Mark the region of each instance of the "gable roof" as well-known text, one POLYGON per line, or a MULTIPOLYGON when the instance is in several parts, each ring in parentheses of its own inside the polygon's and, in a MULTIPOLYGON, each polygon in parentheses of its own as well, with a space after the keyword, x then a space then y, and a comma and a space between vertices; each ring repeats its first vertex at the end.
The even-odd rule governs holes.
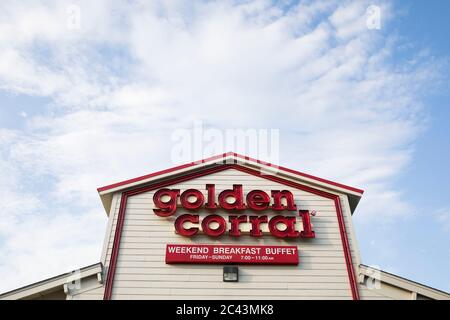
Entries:
MULTIPOLYGON (((422 284, 399 276, 382 270, 377 270, 380 274, 380 281, 401 288, 405 290, 411 291, 411 293, 419 294, 425 297, 430 299, 443 300, 450 300, 450 294, 444 291, 422 284)), ((359 267, 360 272, 365 275, 369 276, 373 276, 373 268, 363 264, 362 263, 359 267)))
POLYGON ((265 174, 279 175, 334 191, 344 193, 348 195, 352 213, 356 207, 364 191, 360 189, 298 171, 235 153, 236 152, 228 152, 222 154, 181 165, 134 178, 122 181, 101 187, 97 189, 107 214, 109 214, 112 200, 112 196, 114 193, 145 184, 172 176, 201 169, 209 166, 236 163, 258 169, 265 174))
POLYGON ((77 270, 59 275, 33 283, 29 285, 22 287, 0 294, 0 300, 9 300, 30 299, 37 298, 44 295, 58 290, 63 291, 64 289, 64 285, 78 279, 82 279, 103 272, 103 267, 102 263, 96 263, 77 270), (78 270, 78 273, 74 272, 78 270))

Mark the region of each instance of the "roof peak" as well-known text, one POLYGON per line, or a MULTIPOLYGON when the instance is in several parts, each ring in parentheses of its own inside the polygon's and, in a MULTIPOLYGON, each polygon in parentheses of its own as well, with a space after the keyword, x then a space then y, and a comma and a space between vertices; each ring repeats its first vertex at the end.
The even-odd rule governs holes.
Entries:
POLYGON ((242 160, 265 166, 274 169, 282 171, 308 179, 331 185, 332 186, 341 188, 362 195, 364 191, 360 189, 349 186, 329 180, 291 169, 277 165, 248 156, 239 154, 232 151, 220 154, 214 156, 184 164, 145 175, 115 183, 101 187, 97 189, 100 194, 116 188, 148 179, 165 174, 178 171, 187 168, 193 168, 198 165, 210 162, 213 163, 220 163, 230 156, 238 160, 242 160))

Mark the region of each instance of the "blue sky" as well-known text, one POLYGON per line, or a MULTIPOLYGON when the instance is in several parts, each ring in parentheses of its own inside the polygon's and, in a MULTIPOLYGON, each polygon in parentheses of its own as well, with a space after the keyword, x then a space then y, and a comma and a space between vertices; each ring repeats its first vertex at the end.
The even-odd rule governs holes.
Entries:
MULTIPOLYGON (((2 196, 0 228, 0 271, 0 292, 98 261, 107 222, 95 187, 174 166, 172 135, 182 129, 192 130, 197 122, 221 132, 232 129, 279 129, 279 151, 272 160, 288 167, 362 188, 366 192, 354 216, 363 262, 443 290, 450 291, 450 202, 449 97, 449 69, 450 43, 446 34, 450 28, 448 1, 297 1, 197 2, 191 6, 182 1, 166 2, 116 2, 79 0, 71 2, 1 2, 0 15, 0 189, 2 196), (372 4, 381 9, 381 29, 368 29, 366 10, 372 4)), ((214 153, 230 151, 226 145, 207 149, 214 153)), ((260 157, 246 148, 236 147, 235 152, 260 157)), ((191 161, 209 155, 192 152, 191 161)))
MULTIPOLYGON (((409 193, 417 191, 414 200, 423 208, 429 205, 430 200, 442 207, 448 206, 448 199, 444 196, 450 193, 450 184, 446 181, 450 174, 448 166, 450 159, 450 152, 448 120, 450 116, 450 110, 448 106, 450 95, 450 87, 448 82, 438 91, 426 98, 425 102, 429 107, 428 112, 429 122, 426 129, 415 142, 415 155, 414 160, 404 173, 399 178, 398 184, 406 187, 409 193)), ((428 48, 435 56, 448 57, 450 53, 450 43, 447 38, 447 32, 450 23, 447 18, 450 11, 450 3, 443 1, 412 1, 406 8, 405 15, 393 23, 393 27, 401 34, 418 47, 428 48)))
MULTIPOLYGON (((450 116, 450 110, 449 106, 450 96, 449 83, 445 82, 442 87, 424 98, 424 103, 427 107, 426 115, 428 124, 414 142, 414 152, 413 159, 395 179, 393 185, 404 193, 413 207, 409 217, 394 223, 388 227, 399 246, 396 254, 383 258, 379 256, 371 255, 373 245, 366 241, 368 233, 374 240, 381 227, 356 229, 360 240, 363 259, 366 263, 378 264, 381 259, 385 263, 395 265, 393 272, 408 278, 448 291, 450 283, 449 276, 444 273, 440 273, 437 269, 450 270, 450 255, 448 218, 435 219, 435 212, 449 212, 450 176, 450 169, 448 165, 450 161, 450 133, 448 123, 450 116)), ((405 3, 403 7, 398 7, 402 13, 396 18, 391 21, 393 31, 397 33, 413 44, 416 49, 427 48, 436 57, 448 57, 450 53, 450 44, 447 33, 450 27, 448 16, 450 12, 450 4, 446 1, 427 1, 418 0, 405 3)), ((357 228, 363 218, 355 215, 357 228)), ((394 60, 401 61, 405 57, 399 56, 394 60)))

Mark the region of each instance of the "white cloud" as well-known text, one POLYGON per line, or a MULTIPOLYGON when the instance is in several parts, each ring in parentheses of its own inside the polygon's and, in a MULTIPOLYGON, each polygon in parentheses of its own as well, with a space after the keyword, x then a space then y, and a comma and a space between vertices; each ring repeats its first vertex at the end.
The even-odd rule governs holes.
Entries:
POLYGON ((38 281, 46 277, 50 277, 79 268, 86 265, 98 262, 101 250, 101 243, 105 226, 105 219, 97 210, 74 215, 66 213, 61 209, 57 212, 43 212, 32 214, 22 214, 21 221, 11 224, 11 219, 9 226, 1 227, 2 241, 1 251, 3 256, 0 265, 0 274, 5 275, 2 279, 2 291, 8 288, 14 288, 21 284, 38 281))
POLYGON ((435 220, 441 227, 444 231, 449 232, 450 232, 450 209, 448 208, 441 208, 437 210, 435 214, 435 220))
MULTIPOLYGON (((369 31, 365 26, 365 11, 370 2, 315 1, 284 8, 269 1, 251 1, 241 4, 230 2, 198 2, 188 6, 185 1, 164 2, 134 2, 80 1, 81 30, 68 30, 66 9, 73 3, 61 1, 51 5, 38 2, 2 3, 0 30, 0 88, 6 91, 52 98, 53 104, 26 118, 27 126, 23 131, 2 131, 1 166, 9 168, 1 179, 15 179, 15 187, 2 183, 0 192, 7 193, 9 202, 0 236, 0 255, 6 257, 0 270, 11 282, 1 284, 0 291, 52 273, 64 272, 73 264, 91 262, 101 244, 104 218, 95 187, 170 166, 170 136, 174 129, 191 127, 195 119, 217 128, 280 128, 282 143, 280 164, 367 189, 358 214, 404 214, 411 209, 399 191, 390 189, 390 181, 411 159, 412 143, 422 127, 421 94, 435 76, 436 64, 422 64, 424 58, 396 67, 388 62, 398 41, 385 31, 369 31), (28 178, 27 187, 21 191, 20 184, 28 178), (46 186, 40 192, 36 181, 40 181, 46 186), (31 276, 29 265, 34 267, 36 277, 31 276), (58 262, 50 268, 48 261, 58 262)), ((390 17, 392 8, 383 4, 383 18, 390 17)))

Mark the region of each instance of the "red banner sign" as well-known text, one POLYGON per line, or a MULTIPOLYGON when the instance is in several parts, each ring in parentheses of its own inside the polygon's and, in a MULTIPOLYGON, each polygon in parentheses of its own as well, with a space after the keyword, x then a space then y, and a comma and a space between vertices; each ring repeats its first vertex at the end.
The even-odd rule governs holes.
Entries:
POLYGON ((227 245, 201 245, 167 244, 166 249, 166 263, 171 264, 259 264, 290 265, 298 265, 299 261, 297 246, 267 246, 227 245))

